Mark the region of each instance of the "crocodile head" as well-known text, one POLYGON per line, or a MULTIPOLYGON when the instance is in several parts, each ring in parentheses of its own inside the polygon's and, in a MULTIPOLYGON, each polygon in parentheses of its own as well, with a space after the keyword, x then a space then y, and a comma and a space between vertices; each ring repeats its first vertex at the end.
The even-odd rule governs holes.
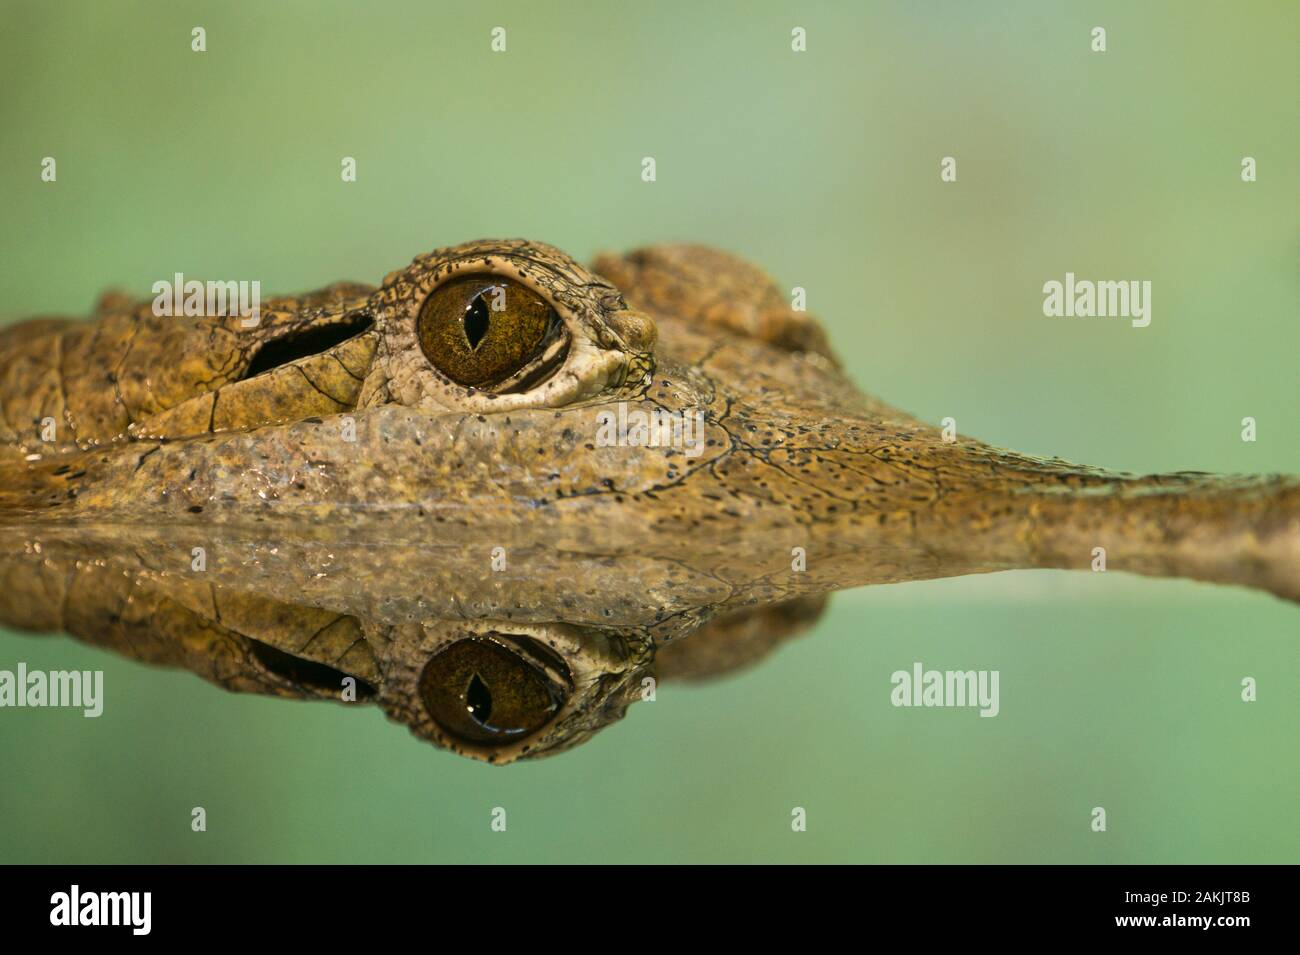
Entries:
POLYGON ((424 254, 374 288, 349 283, 262 304, 258 312, 160 317, 153 306, 108 297, 91 324, 44 320, 0 332, 5 452, 0 522, 21 527, 4 559, 45 592, 74 585, 39 568, 72 566, 90 577, 77 618, 32 621, 20 586, 2 619, 137 648, 232 687, 297 696, 337 696, 343 683, 437 745, 496 763, 555 751, 587 737, 652 690, 657 671, 702 676, 756 658, 813 617, 825 592, 855 585, 1028 567, 1089 568, 1101 546, 1113 569, 1248 584, 1294 599, 1300 591, 1300 486, 1291 478, 1220 478, 1188 473, 1141 478, 1012 453, 925 424, 859 392, 841 370, 820 326, 753 266, 706 247, 664 246, 598 259, 590 270, 541 242, 477 241, 424 254), (132 622, 114 610, 121 591, 156 594, 170 608, 132 622))

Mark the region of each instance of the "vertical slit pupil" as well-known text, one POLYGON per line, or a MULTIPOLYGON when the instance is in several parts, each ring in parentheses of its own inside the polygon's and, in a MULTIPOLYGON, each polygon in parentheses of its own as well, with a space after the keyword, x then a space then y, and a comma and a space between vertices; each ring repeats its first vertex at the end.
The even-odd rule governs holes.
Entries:
POLYGON ((466 690, 465 699, 468 712, 477 721, 485 724, 490 717, 492 709, 492 699, 490 691, 478 674, 473 673, 466 690))
POLYGON ((471 349, 475 351, 487 333, 490 320, 488 305, 483 296, 479 294, 467 309, 463 321, 465 335, 471 349))

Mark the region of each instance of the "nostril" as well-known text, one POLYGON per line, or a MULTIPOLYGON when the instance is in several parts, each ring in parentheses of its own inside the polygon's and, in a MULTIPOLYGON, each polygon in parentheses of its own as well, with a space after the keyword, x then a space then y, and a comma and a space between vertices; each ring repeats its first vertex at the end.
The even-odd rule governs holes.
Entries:
POLYGON ((240 380, 246 380, 278 367, 328 350, 371 329, 374 323, 370 315, 361 311, 340 321, 325 325, 304 328, 265 342, 253 356, 240 380))
POLYGON ((365 681, 329 666, 312 660, 297 657, 278 648, 249 637, 245 637, 251 656, 267 672, 301 688, 337 694, 347 679, 355 679, 357 699, 369 699, 378 694, 376 688, 365 681))

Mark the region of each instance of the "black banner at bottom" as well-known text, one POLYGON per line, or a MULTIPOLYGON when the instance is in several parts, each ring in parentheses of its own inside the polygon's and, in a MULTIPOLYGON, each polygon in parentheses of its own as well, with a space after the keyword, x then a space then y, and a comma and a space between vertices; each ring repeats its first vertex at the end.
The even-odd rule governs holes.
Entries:
POLYGON ((1292 872, 1273 867, 872 867, 860 872, 824 872, 812 877, 774 869, 705 876, 696 884, 690 873, 640 875, 634 868, 595 877, 579 870, 527 874, 416 867, 107 867, 10 867, 0 910, 5 937, 76 935, 78 943, 197 940, 206 943, 273 942, 354 944, 380 926, 431 930, 430 919, 457 931, 566 933, 565 924, 584 934, 593 920, 601 933, 615 927, 628 941, 639 930, 649 932, 648 943, 663 944, 664 930, 680 917, 739 939, 784 923, 821 933, 840 924, 860 935, 901 932, 930 942, 948 937, 1035 938, 1045 932, 1084 937, 1100 934, 1177 942, 1197 937, 1228 943, 1257 933, 1278 934, 1289 921, 1292 872))

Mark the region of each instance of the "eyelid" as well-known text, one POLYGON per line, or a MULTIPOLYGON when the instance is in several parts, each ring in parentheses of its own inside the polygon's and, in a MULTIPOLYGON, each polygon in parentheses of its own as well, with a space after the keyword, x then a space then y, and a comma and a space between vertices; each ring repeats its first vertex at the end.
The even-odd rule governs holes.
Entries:
POLYGON ((541 384, 562 366, 567 356, 571 334, 561 319, 557 317, 556 326, 543 341, 540 352, 515 373, 492 387, 478 389, 497 394, 523 393, 541 384))

